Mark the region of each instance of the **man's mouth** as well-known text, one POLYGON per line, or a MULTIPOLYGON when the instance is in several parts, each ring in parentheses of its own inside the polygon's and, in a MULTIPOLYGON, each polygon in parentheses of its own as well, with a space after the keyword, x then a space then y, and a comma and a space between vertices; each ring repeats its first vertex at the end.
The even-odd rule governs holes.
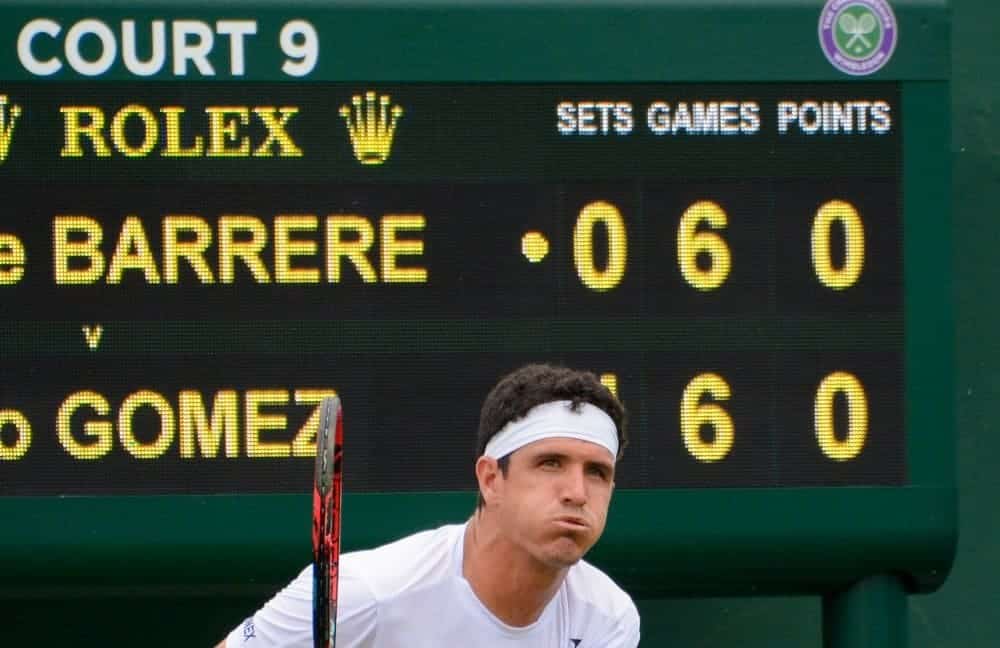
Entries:
POLYGON ((589 525, 584 518, 573 516, 561 516, 555 519, 555 523, 559 526, 576 531, 580 531, 588 529, 589 525))

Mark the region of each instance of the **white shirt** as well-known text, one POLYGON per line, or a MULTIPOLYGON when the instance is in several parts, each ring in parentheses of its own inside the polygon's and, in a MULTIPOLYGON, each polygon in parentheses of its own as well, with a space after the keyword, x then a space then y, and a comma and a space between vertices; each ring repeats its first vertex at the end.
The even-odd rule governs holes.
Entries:
MULTIPOLYGON (((462 574, 463 541, 466 525, 451 525, 416 534, 371 550, 341 555, 336 648, 433 648, 510 646, 520 648, 636 648, 639 641, 639 614, 631 598, 606 575, 583 560, 570 567, 563 583, 536 622, 520 628, 504 624, 482 604, 462 574)), ((312 566, 308 566, 299 576, 227 637, 226 648, 312 648, 312 566)))

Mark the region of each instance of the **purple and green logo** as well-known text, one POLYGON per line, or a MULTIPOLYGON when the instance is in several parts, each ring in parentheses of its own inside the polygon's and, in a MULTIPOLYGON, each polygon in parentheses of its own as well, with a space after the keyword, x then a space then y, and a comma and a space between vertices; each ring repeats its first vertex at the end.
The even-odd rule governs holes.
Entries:
POLYGON ((819 22, 819 37, 825 56, 836 68, 850 75, 868 75, 882 68, 891 58, 897 42, 898 28, 894 14, 887 0, 828 0, 821 14, 819 22))

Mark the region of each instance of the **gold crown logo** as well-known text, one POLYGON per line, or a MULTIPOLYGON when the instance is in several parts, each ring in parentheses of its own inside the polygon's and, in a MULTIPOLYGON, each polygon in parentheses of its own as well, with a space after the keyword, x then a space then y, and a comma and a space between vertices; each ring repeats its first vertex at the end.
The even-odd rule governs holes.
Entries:
POLYGON ((363 98, 359 95, 352 96, 352 106, 341 106, 339 113, 346 123, 355 156, 362 165, 378 165, 384 163, 389 157, 396 126, 403 113, 403 108, 397 105, 390 107, 390 95, 381 95, 376 102, 376 91, 367 91, 363 98))
POLYGON ((3 163, 7 158, 12 137, 15 125, 18 118, 21 114, 21 107, 16 105, 10 105, 8 110, 8 97, 5 95, 0 95, 0 163, 3 163))

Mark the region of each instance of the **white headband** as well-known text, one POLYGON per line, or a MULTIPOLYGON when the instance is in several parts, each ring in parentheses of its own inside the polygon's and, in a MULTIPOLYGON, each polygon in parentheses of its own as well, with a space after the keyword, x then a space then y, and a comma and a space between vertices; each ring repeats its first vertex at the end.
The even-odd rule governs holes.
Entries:
POLYGON ((545 403, 532 408, 524 418, 510 422, 492 437, 486 446, 484 456, 499 459, 532 442, 549 438, 572 438, 587 441, 605 447, 616 459, 619 445, 616 425, 606 412, 592 404, 581 402, 576 412, 571 409, 572 401, 562 400, 545 403))

